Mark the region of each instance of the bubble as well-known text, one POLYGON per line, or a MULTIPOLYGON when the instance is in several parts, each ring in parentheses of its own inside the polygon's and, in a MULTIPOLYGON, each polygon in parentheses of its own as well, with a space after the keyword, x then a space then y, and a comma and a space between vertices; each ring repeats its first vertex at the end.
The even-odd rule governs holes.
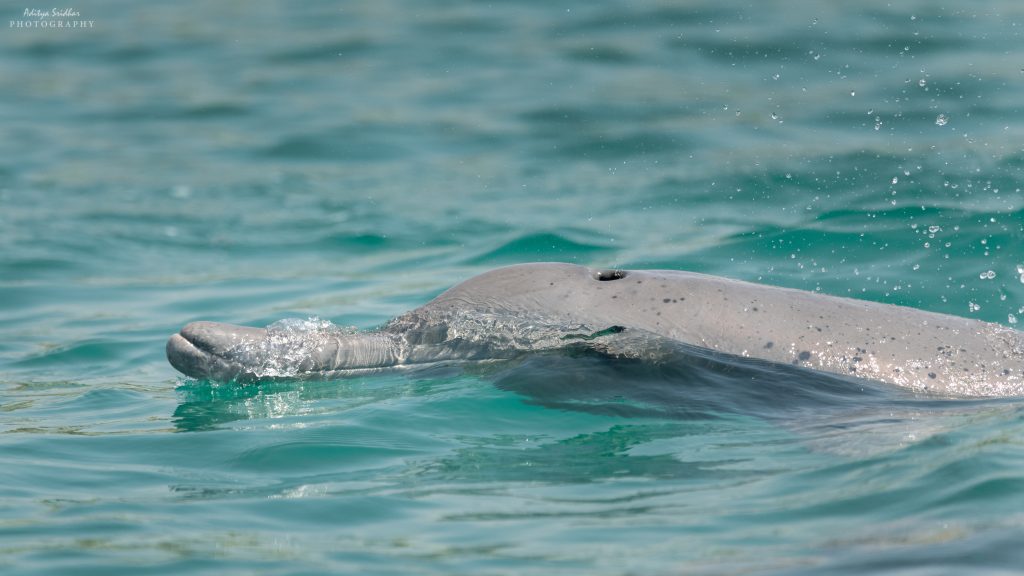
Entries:
POLYGON ((1017 324, 1018 320, 1016 316, 1012 313, 1008 313, 1008 322, 1011 324, 1017 324))
POLYGON ((979 311, 981 308, 981 306, 973 302, 969 302, 969 311, 972 313, 979 311))
POLYGON ((979 274, 980 279, 993 279, 996 277, 996 273, 992 270, 988 270, 979 274))
POLYGON ((898 177, 894 176, 891 181, 892 184, 894 185, 898 183, 898 177))
POLYGON ((948 122, 948 118, 943 114, 939 114, 935 120, 935 124, 938 126, 945 126, 948 122))
POLYGON ((927 83, 926 79, 923 78, 918 81, 918 85, 921 87, 925 87, 927 83))

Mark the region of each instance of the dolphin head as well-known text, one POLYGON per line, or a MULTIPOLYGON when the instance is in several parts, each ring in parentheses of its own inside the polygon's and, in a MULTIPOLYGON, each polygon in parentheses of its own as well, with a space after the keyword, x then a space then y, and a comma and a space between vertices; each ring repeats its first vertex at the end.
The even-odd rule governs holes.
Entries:
POLYGON ((274 379, 322 379, 368 369, 451 360, 472 360, 513 357, 525 351, 560 347, 568 340, 607 333, 608 328, 622 329, 617 321, 628 292, 622 280, 634 273, 620 270, 599 270, 571 264, 545 263, 504 267, 479 275, 451 288, 426 305, 400 316, 378 330, 365 332, 344 331, 328 323, 319 324, 302 321, 282 321, 261 329, 206 321, 190 323, 168 339, 166 350, 171 366, 192 378, 241 382, 274 379))

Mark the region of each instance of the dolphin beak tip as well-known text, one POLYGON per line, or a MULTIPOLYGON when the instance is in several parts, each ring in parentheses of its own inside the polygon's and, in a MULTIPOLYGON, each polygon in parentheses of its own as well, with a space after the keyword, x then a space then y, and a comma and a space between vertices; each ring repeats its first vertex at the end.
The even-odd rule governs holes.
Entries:
POLYGON ((189 377, 200 378, 206 376, 202 360, 204 353, 200 350, 189 340, 180 333, 176 333, 169 338, 166 345, 166 353, 168 361, 175 369, 189 377))

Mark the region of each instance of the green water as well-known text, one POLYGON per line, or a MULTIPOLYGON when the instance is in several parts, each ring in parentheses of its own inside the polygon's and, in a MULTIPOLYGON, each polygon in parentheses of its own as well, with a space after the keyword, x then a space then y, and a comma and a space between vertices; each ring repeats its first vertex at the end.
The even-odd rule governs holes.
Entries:
POLYGON ((1014 2, 864 2, 363 2, 92 3, 72 6, 92 29, 16 28, 27 5, 4 7, 0 46, 0 572, 14 574, 444 574, 1013 573, 1023 565, 1024 409, 1017 400, 969 401, 911 397, 885 387, 815 396, 821 381, 797 375, 765 396, 729 371, 655 370, 592 358, 547 357, 512 366, 382 374, 334 382, 227 386, 181 379, 164 360, 164 340, 188 321, 203 319, 255 325, 313 315, 365 329, 424 302, 459 280, 503 264, 554 260, 598 266, 683 269, 905 305, 1009 324, 1024 316, 1024 192, 1024 5, 1014 2), (689 410, 715 392, 714 413, 689 410))

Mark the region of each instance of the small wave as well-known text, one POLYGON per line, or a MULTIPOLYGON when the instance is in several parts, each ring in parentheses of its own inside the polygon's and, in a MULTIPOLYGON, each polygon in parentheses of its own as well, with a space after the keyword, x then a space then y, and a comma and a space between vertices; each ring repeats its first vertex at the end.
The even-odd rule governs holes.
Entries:
POLYGON ((586 260, 598 254, 610 251, 609 247, 591 243, 579 243, 556 233, 545 232, 519 236, 506 242, 502 245, 467 261, 471 264, 490 264, 488 265, 555 259, 561 261, 586 260))
POLYGON ((535 403, 549 407, 628 417, 647 417, 677 419, 699 419, 718 418, 726 414, 745 414, 771 418, 828 408, 849 408, 893 401, 901 392, 880 384, 752 359, 739 358, 681 344, 666 344, 668 353, 656 361, 609 357, 582 346, 572 346, 558 353, 537 354, 509 368, 497 377, 497 386, 522 394, 535 403))

